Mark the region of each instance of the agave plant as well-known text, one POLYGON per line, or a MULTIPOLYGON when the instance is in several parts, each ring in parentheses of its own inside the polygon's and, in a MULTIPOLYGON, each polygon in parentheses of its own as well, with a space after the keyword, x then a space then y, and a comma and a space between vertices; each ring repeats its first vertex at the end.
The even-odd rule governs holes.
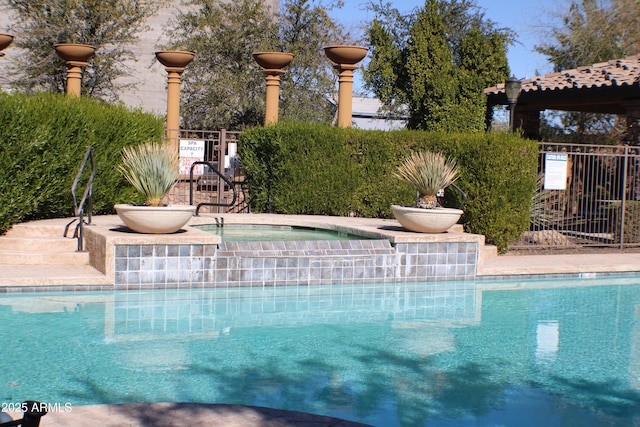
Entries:
POLYGON ((124 147, 122 155, 122 164, 117 166, 125 178, 145 199, 145 205, 152 206, 161 206, 163 197, 175 186, 179 177, 179 157, 177 152, 164 144, 156 142, 147 142, 138 146, 124 147))
POLYGON ((394 175, 414 186, 418 193, 417 207, 428 209, 436 208, 438 206, 437 195, 439 190, 443 190, 454 182, 458 174, 458 168, 456 160, 452 157, 448 157, 436 152, 427 151, 423 152, 415 152, 411 155, 398 167, 398 171, 394 175))

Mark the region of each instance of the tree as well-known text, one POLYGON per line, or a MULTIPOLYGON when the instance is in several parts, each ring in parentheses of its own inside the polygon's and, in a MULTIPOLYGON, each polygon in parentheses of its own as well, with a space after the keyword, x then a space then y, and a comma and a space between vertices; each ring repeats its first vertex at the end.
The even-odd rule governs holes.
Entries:
POLYGON ((21 35, 15 39, 15 46, 25 49, 25 54, 19 57, 13 65, 13 72, 18 76, 13 85, 19 90, 30 91, 43 89, 55 92, 64 92, 66 81, 66 69, 62 60, 55 55, 54 45, 60 43, 80 43, 94 45, 98 52, 83 71, 83 89, 88 95, 112 101, 117 99, 117 91, 129 85, 116 82, 117 78, 128 73, 123 61, 135 58, 130 48, 137 38, 137 34, 145 29, 144 21, 155 13, 165 0, 53 0, 35 2, 31 0, 5 0, 7 9, 14 14, 15 22, 11 27, 12 33, 21 35))
POLYGON ((423 7, 404 15, 388 4, 369 4, 376 16, 366 29, 366 37, 372 48, 370 61, 364 70, 365 83, 390 111, 397 111, 406 105, 409 109, 409 127, 415 129, 480 131, 485 129, 489 121, 483 89, 505 80, 509 74, 505 48, 513 41, 513 33, 506 29, 497 29, 494 23, 484 17, 472 0, 427 0, 423 7))
MULTIPOLYGON (((560 15, 559 24, 550 28, 550 39, 535 47, 536 51, 546 56, 553 65, 555 72, 619 58, 638 53, 640 46, 640 24, 636 18, 640 13, 640 3, 636 0, 612 0, 608 1, 588 0, 572 0, 565 12, 560 15)), ((572 113, 553 114, 554 120, 548 120, 543 127, 542 137, 549 140, 582 141, 588 136, 590 142, 610 143, 619 141, 625 126, 616 116, 608 114, 572 113), (560 127, 552 124, 560 122, 560 127)))
POLYGON ((258 51, 287 51, 294 54, 294 58, 281 79, 280 119, 287 120, 330 121, 332 109, 328 99, 335 86, 335 79, 328 60, 324 57, 321 48, 326 45, 343 42, 349 38, 344 29, 329 18, 328 9, 342 6, 339 1, 288 0, 281 5, 280 11, 270 10, 262 0, 240 0, 232 2, 221 2, 217 0, 188 0, 186 10, 178 16, 170 31, 174 40, 170 47, 193 51, 197 55, 183 75, 183 128, 230 128, 235 129, 262 124, 264 115, 265 81, 259 67, 252 58, 252 53, 258 51))

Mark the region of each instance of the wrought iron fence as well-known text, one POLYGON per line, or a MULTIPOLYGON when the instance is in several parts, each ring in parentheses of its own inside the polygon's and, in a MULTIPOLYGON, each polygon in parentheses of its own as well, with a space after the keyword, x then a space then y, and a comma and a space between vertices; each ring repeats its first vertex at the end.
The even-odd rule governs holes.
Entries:
POLYGON ((515 249, 548 248, 613 247, 622 249, 640 245, 640 147, 622 146, 603 146, 576 144, 540 143, 538 186, 533 197, 530 228, 511 247, 515 249))
POLYGON ((249 212, 249 207, 246 188, 245 177, 237 155, 238 137, 241 132, 222 129, 218 131, 188 130, 181 130, 177 132, 177 137, 170 139, 169 143, 173 144, 180 150, 181 164, 181 175, 178 183, 167 197, 166 203, 190 204, 190 185, 192 189, 191 203, 195 205, 202 203, 208 203, 222 205, 229 204, 233 197, 233 192, 229 183, 236 187, 238 196, 233 206, 202 206, 200 213, 241 212, 249 212), (190 176, 191 165, 195 162, 208 162, 208 165, 200 164, 195 167, 192 180, 190 176), (223 177, 213 171, 211 167, 216 168, 223 177))

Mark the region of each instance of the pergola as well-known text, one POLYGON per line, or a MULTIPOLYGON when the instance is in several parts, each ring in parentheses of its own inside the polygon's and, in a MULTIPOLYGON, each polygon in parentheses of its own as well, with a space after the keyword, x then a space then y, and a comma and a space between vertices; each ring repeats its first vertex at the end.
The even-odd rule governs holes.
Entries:
MULTIPOLYGON (((627 132, 623 142, 633 145, 640 145, 640 53, 629 57, 539 76, 522 81, 522 86, 514 112, 514 125, 523 129, 525 136, 534 139, 540 139, 540 111, 553 110, 615 114, 627 116, 627 132)), ((504 83, 483 90, 487 96, 489 105, 508 105, 504 83)))

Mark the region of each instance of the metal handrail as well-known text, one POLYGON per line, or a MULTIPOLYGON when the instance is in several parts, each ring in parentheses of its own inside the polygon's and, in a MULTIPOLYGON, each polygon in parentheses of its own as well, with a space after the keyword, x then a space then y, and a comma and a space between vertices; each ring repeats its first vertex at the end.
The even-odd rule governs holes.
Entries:
MULTIPOLYGON (((204 161, 196 161, 191 164, 189 176, 189 204, 193 206, 193 183, 194 185, 193 172, 196 165, 204 165, 208 166, 210 170, 217 174, 229 187, 232 191, 232 200, 228 203, 219 203, 203 202, 198 204, 195 212, 195 216, 198 216, 200 207, 205 206, 211 206, 230 207, 234 206, 237 198, 237 191, 233 182, 221 173, 218 169, 212 162, 204 161)), ((217 191, 222 191, 219 187, 217 191)))
POLYGON ((73 222, 78 221, 74 233, 73 237, 78 239, 77 251, 82 252, 84 248, 83 245, 83 227, 85 223, 84 219, 85 203, 88 206, 87 225, 91 225, 92 215, 92 187, 96 171, 94 158, 93 156, 92 147, 88 147, 71 189, 74 205, 74 214, 76 217, 65 226, 63 237, 66 237, 69 227, 73 222), (80 180, 89 159, 91 163, 91 174, 86 184, 82 199, 78 203, 76 192, 80 180))

